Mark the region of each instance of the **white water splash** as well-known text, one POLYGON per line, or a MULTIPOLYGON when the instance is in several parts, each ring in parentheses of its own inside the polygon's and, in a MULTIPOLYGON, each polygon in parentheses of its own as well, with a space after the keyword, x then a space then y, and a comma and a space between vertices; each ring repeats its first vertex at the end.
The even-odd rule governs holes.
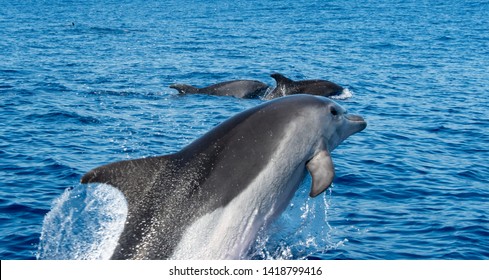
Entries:
MULTIPOLYGON (((72 189, 68 189, 57 199, 53 203, 51 211, 46 214, 44 221, 37 255, 37 259, 72 259, 76 260, 95 259, 108 259, 117 245, 117 241, 123 229, 127 213, 127 204, 122 194, 116 189, 108 185, 99 185, 79 186, 72 189)), ((296 194, 291 203, 280 217, 270 227, 261 229, 246 258, 277 260, 303 259, 317 252, 324 252, 335 249, 349 240, 345 240, 333 242, 334 229, 329 225, 327 215, 331 190, 316 198, 308 197, 310 179, 307 179, 296 194)))
POLYGON ((343 100, 351 98, 353 95, 353 91, 349 90, 348 88, 344 88, 341 94, 334 96, 330 96, 329 98, 337 100, 343 100))
POLYGON ((250 249, 249 258, 254 259, 280 260, 303 259, 308 257, 315 253, 323 253, 337 248, 349 240, 345 239, 336 243, 333 237, 335 229, 330 226, 327 214, 329 207, 329 200, 331 197, 331 188, 319 197, 315 198, 310 198, 308 194, 310 182, 310 177, 304 181, 302 185, 283 214, 271 225, 266 229, 263 228, 258 235, 257 239, 250 249))
POLYGON ((37 256, 38 259, 108 259, 117 245, 117 241, 123 229, 127 213, 127 205, 124 197, 118 190, 108 185, 100 184, 96 185, 80 186, 73 189, 68 189, 57 199, 53 203, 52 210, 45 215, 37 256))

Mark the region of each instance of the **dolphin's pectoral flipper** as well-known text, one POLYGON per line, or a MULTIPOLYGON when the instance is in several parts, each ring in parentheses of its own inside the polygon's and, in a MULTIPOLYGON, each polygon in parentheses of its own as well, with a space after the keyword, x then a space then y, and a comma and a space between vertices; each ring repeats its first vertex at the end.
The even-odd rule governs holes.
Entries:
POLYGON ((121 161, 105 165, 94 169, 88 172, 82 177, 81 182, 82 184, 95 183, 101 183, 108 184, 120 190, 125 196, 130 206, 133 202, 138 200, 144 186, 147 186, 149 181, 155 180, 159 170, 168 168, 169 161, 167 156, 161 156, 159 157, 152 157, 133 160, 129 160, 121 161))
POLYGON ((323 150, 316 155, 308 162, 306 166, 308 170, 312 177, 312 185, 311 190, 309 195, 312 197, 316 197, 330 186, 333 180, 335 174, 334 167, 331 156, 327 151, 323 150))

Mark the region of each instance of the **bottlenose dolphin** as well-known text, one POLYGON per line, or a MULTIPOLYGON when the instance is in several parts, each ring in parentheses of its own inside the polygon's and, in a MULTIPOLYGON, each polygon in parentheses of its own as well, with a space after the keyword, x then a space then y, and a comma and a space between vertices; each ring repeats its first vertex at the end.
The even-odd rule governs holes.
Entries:
POLYGON ((327 97, 329 96, 338 95, 342 93, 343 89, 344 88, 332 82, 325 80, 321 80, 317 79, 313 80, 304 80, 294 81, 288 78, 283 75, 278 73, 275 73, 271 75, 276 81, 276 87, 264 98, 269 100, 271 99, 288 95, 299 94, 309 94, 323 96, 327 97))
POLYGON ((178 152, 168 155, 116 162, 93 169, 82 177, 81 183, 106 183, 119 189, 127 199, 128 213, 124 228, 112 257, 114 259, 238 259, 244 257, 260 228, 267 225, 285 209, 308 171, 312 175, 311 197, 316 197, 331 185, 335 172, 330 152, 349 136, 364 129, 367 125, 362 117, 345 113, 345 109, 327 98, 308 95, 297 95, 272 100, 237 114, 217 126, 178 152))
POLYGON ((177 91, 181 94, 204 94, 222 96, 231 96, 239 98, 257 98, 264 95, 268 91, 269 86, 259 81, 251 80, 234 80, 215 84, 202 88, 198 88, 190 85, 182 84, 173 84, 168 87, 178 90, 177 91))

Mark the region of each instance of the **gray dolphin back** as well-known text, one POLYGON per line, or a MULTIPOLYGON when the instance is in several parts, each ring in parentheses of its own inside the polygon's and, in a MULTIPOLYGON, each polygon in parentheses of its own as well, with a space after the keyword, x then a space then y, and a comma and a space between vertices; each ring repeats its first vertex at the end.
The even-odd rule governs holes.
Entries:
MULTIPOLYGON (((256 158, 264 157, 273 152, 276 142, 274 138, 256 139, 256 146, 250 150, 250 146, 230 144, 234 137, 250 137, 249 131, 238 127, 252 118, 252 122, 257 124, 252 130, 265 131, 279 129, 281 125, 272 122, 256 121, 255 118, 260 118, 260 114, 254 114, 264 107, 266 103, 234 116, 208 132, 177 153, 163 156, 115 162, 91 170, 82 177, 81 183, 105 183, 117 188, 124 194, 128 205, 128 216, 117 246, 111 258, 116 259, 166 259, 171 257, 185 229, 201 216, 227 204, 247 187, 267 163, 266 161, 256 162, 256 158), (229 170, 235 170, 234 176, 229 176, 229 170), (225 163, 224 167, 217 163, 225 163), (235 156, 241 160, 235 160, 235 156)), ((281 115, 276 118, 287 118, 288 111, 278 110, 281 115)), ((253 137, 260 137, 266 133, 258 133, 253 137)))
POLYGON ((246 99, 257 98, 264 95, 268 91, 269 86, 259 81, 253 80, 234 80, 232 81, 228 81, 215 84, 206 87, 200 88, 195 87, 190 85, 182 84, 176 84, 170 85, 170 88, 176 89, 180 94, 203 94, 221 96, 232 96, 238 98, 244 98, 246 99))
POLYGON ((296 94, 308 94, 328 97, 329 96, 337 95, 342 93, 343 89, 344 88, 332 82, 325 80, 321 80, 317 79, 313 80, 301 80, 295 81, 286 77, 279 73, 274 73, 270 76, 275 79, 276 83, 276 87, 266 96, 266 99, 272 99, 284 96, 296 94))

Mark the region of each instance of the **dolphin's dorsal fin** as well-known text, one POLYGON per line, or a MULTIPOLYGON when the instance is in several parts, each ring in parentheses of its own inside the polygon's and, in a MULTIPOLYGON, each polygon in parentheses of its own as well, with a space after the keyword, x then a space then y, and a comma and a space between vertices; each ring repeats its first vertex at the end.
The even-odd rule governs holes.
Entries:
POLYGON ((158 179, 157 176, 164 170, 171 173, 171 161, 169 156, 160 156, 158 157, 151 157, 139 159, 121 161, 98 167, 86 173, 81 179, 81 184, 96 183, 101 183, 108 184, 120 190, 124 195, 129 205, 131 205, 139 200, 144 192, 143 187, 148 185, 148 181, 153 182, 158 179))
POLYGON ((182 84, 173 84, 168 87, 175 89, 181 94, 194 93, 198 93, 199 91, 200 90, 196 87, 190 85, 182 84))
POLYGON ((331 184, 333 180, 335 174, 334 167, 331 156, 328 151, 323 150, 317 154, 308 162, 306 166, 308 170, 312 177, 312 183, 311 190, 309 196, 314 197, 318 195, 328 188, 331 184))
POLYGON ((270 75, 272 76, 271 77, 275 79, 277 84, 276 86, 279 87, 281 85, 285 85, 293 83, 294 81, 290 79, 279 73, 274 73, 270 75))

